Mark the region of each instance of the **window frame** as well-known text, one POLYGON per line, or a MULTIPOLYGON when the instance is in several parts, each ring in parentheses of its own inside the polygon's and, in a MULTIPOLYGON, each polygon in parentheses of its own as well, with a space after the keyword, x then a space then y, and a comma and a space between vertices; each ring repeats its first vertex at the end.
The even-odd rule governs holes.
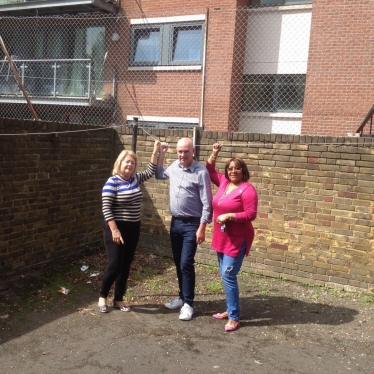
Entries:
MULTIPOLYGON (((144 61, 140 62, 135 61, 135 56, 137 43, 135 43, 136 35, 137 31, 140 30, 154 30, 159 29, 160 33, 159 48, 158 52, 159 58, 159 62, 161 57, 162 36, 161 29, 159 24, 152 24, 152 25, 145 27, 142 25, 133 25, 131 28, 131 33, 130 54, 130 66, 155 66, 155 62, 151 61, 151 62, 144 61)), ((156 67, 159 64, 157 63, 156 67)))
POLYGON ((258 7, 265 7, 280 6, 303 5, 308 4, 312 4, 313 0, 278 0, 278 3, 276 4, 259 4, 253 5, 253 0, 250 0, 249 8, 250 6, 251 8, 258 7))
MULTIPOLYGON (((105 41, 108 30, 105 24, 97 22, 83 25, 74 25, 67 30, 63 25, 42 26, 36 30, 32 27, 18 28, 9 38, 10 49, 18 56, 18 60, 27 62, 24 71, 24 84, 29 93, 38 97, 56 95, 55 97, 86 98, 94 92, 98 97, 104 86, 103 70, 102 66, 105 54, 105 41), (101 40, 100 47, 97 56, 93 55, 93 46, 101 40), (80 80, 81 88, 77 89, 70 88, 80 80), (83 37, 79 45, 77 33, 82 33, 83 37), (97 32, 91 35, 89 29, 101 29, 97 32), (54 68, 54 63, 47 60, 55 60, 56 65, 54 68), (90 63, 90 71, 86 65, 90 63), (24 45, 19 40, 26 41, 24 45), (74 63, 74 59, 81 60, 74 63), (90 45, 90 54, 87 52, 90 45), (20 51, 24 51, 23 55, 20 51), (51 80, 55 85, 51 84, 51 80)), ((4 82, 0 78, 0 85, 4 82)))
POLYGON ((137 24, 131 25, 130 61, 130 67, 141 67, 164 66, 188 66, 203 65, 204 44, 205 20, 192 20, 194 21, 176 22, 155 23, 145 24, 137 24), (197 27, 201 28, 200 46, 199 44, 200 52, 200 60, 183 60, 173 61, 173 54, 174 30, 178 28, 182 28, 184 27, 197 27), (135 42, 135 35, 138 30, 150 30, 153 29, 160 29, 159 61, 157 62, 135 61, 135 56, 137 44, 135 42))
POLYGON ((248 74, 243 77, 243 84, 241 108, 241 112, 258 113, 302 113, 304 104, 306 80, 306 74, 248 74), (294 109, 290 109, 285 108, 286 101, 282 100, 282 95, 288 87, 292 87, 296 84, 291 84, 286 85, 284 84, 287 80, 291 83, 297 75, 299 79, 304 78, 304 88, 302 97, 295 97, 301 102, 301 106, 294 109), (252 108, 248 103, 246 106, 246 101, 250 100, 248 97, 246 100, 246 85, 251 83, 251 79, 253 76, 254 85, 258 86, 261 82, 268 83, 268 87, 264 86, 262 89, 261 86, 253 91, 252 96, 256 98, 259 96, 265 98, 269 98, 264 103, 257 99, 258 103, 254 102, 252 108), (258 94, 261 90, 263 94, 258 94))

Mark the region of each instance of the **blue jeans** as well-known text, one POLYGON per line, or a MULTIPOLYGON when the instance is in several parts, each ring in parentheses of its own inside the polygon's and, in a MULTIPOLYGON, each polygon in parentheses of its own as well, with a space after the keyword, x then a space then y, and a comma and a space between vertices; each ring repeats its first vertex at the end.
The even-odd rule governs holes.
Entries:
POLYGON ((237 275, 240 269, 245 255, 246 247, 246 241, 244 241, 241 248, 239 257, 232 257, 219 252, 217 252, 220 273, 222 278, 226 295, 226 298, 228 317, 231 320, 238 321, 240 318, 240 312, 239 291, 237 279, 237 275))
POLYGON ((177 273, 179 288, 179 295, 183 302, 191 306, 193 306, 195 285, 195 276, 194 259, 197 247, 196 237, 196 233, 200 225, 200 218, 193 218, 181 220, 174 217, 172 217, 170 231, 170 235, 173 257, 177 273))

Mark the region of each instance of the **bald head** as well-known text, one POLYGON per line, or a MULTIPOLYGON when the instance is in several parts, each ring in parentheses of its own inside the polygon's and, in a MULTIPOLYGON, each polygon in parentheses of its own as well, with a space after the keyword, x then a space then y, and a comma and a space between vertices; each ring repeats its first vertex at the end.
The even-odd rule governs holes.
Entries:
POLYGON ((194 162, 193 157, 195 149, 193 148, 193 144, 191 139, 187 138, 181 138, 177 143, 177 152, 180 163, 183 167, 187 168, 194 162))
POLYGON ((193 149, 193 143, 191 139, 187 138, 181 138, 177 143, 177 148, 180 147, 188 147, 192 149, 193 149))

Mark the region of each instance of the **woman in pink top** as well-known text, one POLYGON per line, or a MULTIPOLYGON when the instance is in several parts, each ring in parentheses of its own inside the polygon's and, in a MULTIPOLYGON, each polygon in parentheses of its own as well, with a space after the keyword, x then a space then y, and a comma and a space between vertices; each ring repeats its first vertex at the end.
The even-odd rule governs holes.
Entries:
POLYGON ((206 165, 210 175, 211 181, 219 188, 213 199, 214 220, 212 247, 217 252, 219 267, 225 290, 226 295, 227 311, 215 314, 212 316, 217 319, 229 319, 224 329, 227 331, 234 331, 240 326, 240 320, 239 290, 237 279, 237 275, 241 267, 244 257, 248 255, 254 238, 254 230, 251 222, 256 219, 257 211, 258 197, 255 188, 248 182, 250 175, 247 167, 243 160, 239 158, 232 158, 226 163, 224 175, 215 170, 215 162, 221 149, 221 145, 216 143, 206 165))

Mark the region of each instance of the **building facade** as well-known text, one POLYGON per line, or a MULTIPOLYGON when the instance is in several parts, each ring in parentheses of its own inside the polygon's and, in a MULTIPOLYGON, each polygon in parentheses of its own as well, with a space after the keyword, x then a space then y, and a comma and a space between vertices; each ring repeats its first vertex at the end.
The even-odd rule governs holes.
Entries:
POLYGON ((373 76, 373 27, 370 15, 374 14, 374 4, 369 0, 241 0, 204 1, 180 0, 176 2, 154 1, 56 0, 52 1, 32 0, 25 2, 0 0, 0 31, 13 63, 8 60, 4 51, 0 69, 0 116, 30 118, 30 109, 19 87, 14 68, 41 119, 103 125, 121 125, 131 123, 135 116, 143 126, 183 128, 198 126, 215 131, 343 136, 356 131, 372 105, 371 90, 373 76))

